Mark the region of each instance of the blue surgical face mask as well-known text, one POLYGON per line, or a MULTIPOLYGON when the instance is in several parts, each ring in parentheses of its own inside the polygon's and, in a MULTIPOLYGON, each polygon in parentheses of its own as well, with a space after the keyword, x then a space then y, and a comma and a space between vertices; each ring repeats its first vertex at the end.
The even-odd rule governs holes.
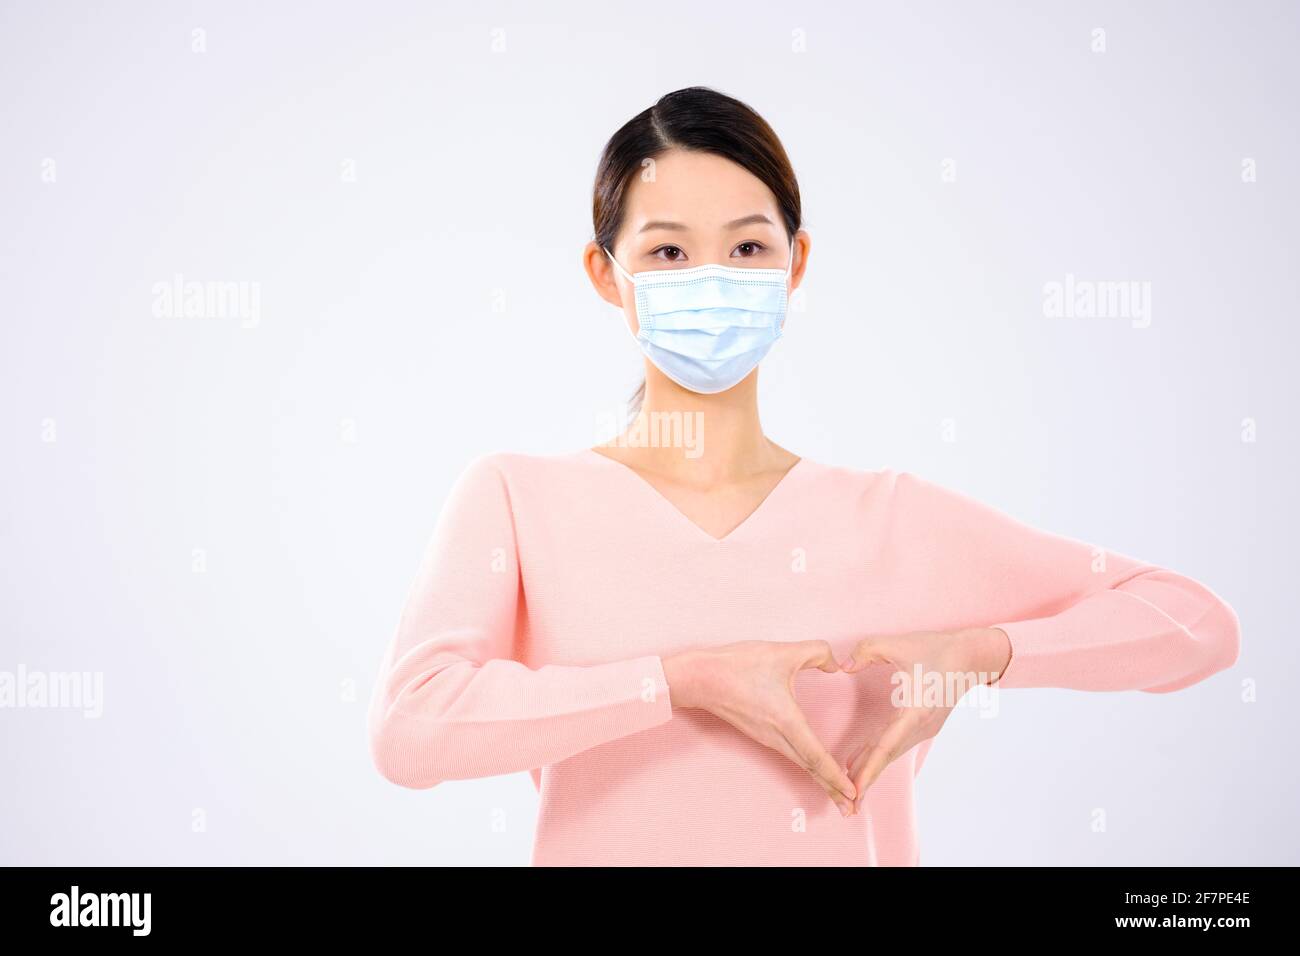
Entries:
POLYGON ((712 394, 728 390, 749 375, 781 335, 787 308, 787 286, 792 267, 794 243, 792 239, 789 262, 785 270, 768 268, 746 268, 709 264, 683 269, 660 269, 629 274, 606 247, 606 253, 622 275, 634 285, 639 330, 634 336, 642 352, 671 380, 696 393, 712 394))

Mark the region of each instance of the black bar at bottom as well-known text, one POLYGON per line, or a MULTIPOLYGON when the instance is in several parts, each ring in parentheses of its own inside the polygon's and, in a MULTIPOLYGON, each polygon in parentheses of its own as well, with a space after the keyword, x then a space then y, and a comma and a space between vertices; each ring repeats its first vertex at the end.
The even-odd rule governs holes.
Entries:
POLYGON ((1051 868, 844 868, 666 869, 596 868, 537 873, 540 868, 266 867, 11 867, 0 870, 0 937, 8 943, 27 938, 56 943, 61 935, 81 944, 157 940, 210 944, 223 942, 376 943, 405 937, 440 949, 468 934, 487 945, 513 933, 551 936, 546 945, 608 948, 608 929, 625 933, 629 945, 683 931, 692 944, 713 936, 733 943, 752 934, 802 933, 870 948, 884 930, 902 933, 920 947, 953 938, 997 945, 1017 938, 1042 943, 1104 937, 1143 944, 1198 939, 1227 945, 1258 929, 1285 930, 1289 923, 1280 914, 1295 867, 1051 868))

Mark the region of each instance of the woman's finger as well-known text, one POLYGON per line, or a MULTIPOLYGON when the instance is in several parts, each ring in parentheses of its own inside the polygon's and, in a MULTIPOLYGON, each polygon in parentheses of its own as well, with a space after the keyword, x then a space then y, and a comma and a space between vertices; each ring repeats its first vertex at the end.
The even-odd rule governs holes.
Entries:
POLYGON ((801 655, 797 669, 801 670, 811 667, 816 667, 825 672, 830 673, 839 672, 840 664, 836 659, 831 645, 826 640, 809 640, 796 643, 792 645, 801 655))
POLYGON ((861 796, 871 785, 890 762, 909 748, 910 739, 921 719, 916 711, 905 711, 887 726, 879 739, 859 753, 850 764, 850 775, 856 790, 855 807, 859 807, 861 796))
POLYGON ((890 662, 890 649, 882 638, 865 638, 856 644, 845 661, 840 665, 840 669, 848 673, 854 673, 871 663, 879 662, 886 663, 890 662))
POLYGON ((794 709, 778 727, 794 754, 793 760, 811 773, 833 798, 853 801, 857 792, 847 772, 823 746, 796 705, 794 709))

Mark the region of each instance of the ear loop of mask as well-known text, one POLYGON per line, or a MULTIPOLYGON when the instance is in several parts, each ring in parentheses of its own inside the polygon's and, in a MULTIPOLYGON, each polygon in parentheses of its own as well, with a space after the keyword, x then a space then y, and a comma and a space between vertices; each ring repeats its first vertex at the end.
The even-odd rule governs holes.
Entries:
MULTIPOLYGON (((607 247, 602 247, 611 261, 618 270, 627 280, 627 281, 635 286, 636 282, 633 276, 627 272, 624 268, 612 254, 607 247)), ((792 237, 790 248, 789 260, 785 271, 785 275, 788 280, 792 272, 795 246, 795 241, 792 237)))
POLYGON ((622 266, 612 254, 607 247, 602 247, 611 261, 622 275, 626 278, 629 283, 635 285, 635 280, 622 266))

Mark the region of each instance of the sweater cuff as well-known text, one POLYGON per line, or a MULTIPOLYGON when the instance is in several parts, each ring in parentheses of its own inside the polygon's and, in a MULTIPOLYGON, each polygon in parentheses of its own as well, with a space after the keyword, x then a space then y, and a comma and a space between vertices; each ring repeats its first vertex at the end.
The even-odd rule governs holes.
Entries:
POLYGON ((630 701, 636 706, 628 712, 639 715, 633 720, 635 725, 627 732, 635 732, 653 727, 668 721, 673 717, 672 702, 661 655, 645 655, 620 662, 611 684, 620 685, 630 690, 630 701))
POLYGON ((1010 659, 1000 675, 989 686, 1007 688, 1042 686, 1039 682, 1044 679, 1042 663, 1047 653, 1052 631, 1056 625, 1052 617, 999 623, 990 626, 1000 629, 1006 634, 1010 645, 1010 659))
POLYGON ((1167 641, 1180 633, 1189 640, 1178 624, 1154 606, 1133 595, 1111 589, 1095 593, 1052 616, 992 624, 1007 633, 1011 647, 1011 658, 1001 676, 989 686, 1008 688, 1054 687, 1093 690, 1117 690, 1157 683, 1169 679, 1171 644, 1167 641))
POLYGON ((580 666, 547 664, 535 671, 540 676, 554 675, 554 681, 534 688, 536 703, 524 706, 524 714, 540 713, 547 719, 557 718, 566 722, 567 729, 585 741, 585 748, 643 731, 667 722, 675 715, 662 659, 658 654, 580 666))

